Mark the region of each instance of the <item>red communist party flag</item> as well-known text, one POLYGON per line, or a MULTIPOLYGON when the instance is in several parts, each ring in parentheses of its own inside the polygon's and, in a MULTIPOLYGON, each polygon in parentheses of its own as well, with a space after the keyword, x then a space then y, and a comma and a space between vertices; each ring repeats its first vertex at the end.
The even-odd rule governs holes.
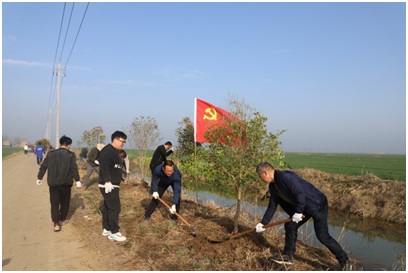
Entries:
POLYGON ((230 113, 209 103, 202 100, 195 98, 195 124, 194 128, 195 130, 194 134, 195 136, 195 142, 204 143, 210 143, 205 139, 204 134, 210 126, 222 124, 221 123, 222 118, 228 116, 233 116, 230 113))

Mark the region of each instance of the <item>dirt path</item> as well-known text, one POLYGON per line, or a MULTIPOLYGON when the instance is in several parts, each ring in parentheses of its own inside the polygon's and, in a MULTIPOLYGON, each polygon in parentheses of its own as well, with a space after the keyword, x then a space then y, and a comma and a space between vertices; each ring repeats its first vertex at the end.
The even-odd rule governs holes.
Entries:
MULTIPOLYGON (((74 227, 69 223, 63 227, 60 232, 54 232, 51 220, 50 211, 49 194, 45 176, 42 186, 37 186, 35 182, 39 167, 33 154, 26 155, 18 154, 2 160, 2 259, 2 270, 79 270, 83 271, 97 268, 96 254, 84 248, 74 227)), ((73 187, 71 209, 76 209, 81 202, 80 194, 75 194, 77 190, 73 187)), ((72 215, 72 211, 70 211, 68 218, 72 215)))

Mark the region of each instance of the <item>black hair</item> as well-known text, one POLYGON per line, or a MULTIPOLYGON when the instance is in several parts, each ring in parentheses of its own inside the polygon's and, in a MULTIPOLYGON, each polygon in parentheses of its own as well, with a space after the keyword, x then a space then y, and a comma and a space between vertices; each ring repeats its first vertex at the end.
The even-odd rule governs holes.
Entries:
POLYGON ((167 145, 172 146, 172 143, 169 141, 168 141, 163 145, 167 145))
POLYGON ((72 139, 64 135, 60 138, 59 143, 61 144, 59 145, 67 146, 72 144, 72 139))
POLYGON ((120 138, 127 139, 127 135, 124 132, 120 131, 115 131, 111 136, 111 141, 114 142, 112 141, 116 138, 120 138))
POLYGON ((127 154, 125 150, 121 149, 119 152, 119 154, 123 153, 124 156, 122 157, 125 158, 127 157, 127 154))
POLYGON ((175 166, 174 162, 171 160, 165 160, 163 163, 162 169, 163 168, 164 170, 165 166, 171 166, 171 167, 175 166))
POLYGON ((260 162, 256 168, 257 175, 258 173, 259 175, 262 171, 274 169, 274 168, 270 163, 266 162, 261 162, 261 164, 260 162))

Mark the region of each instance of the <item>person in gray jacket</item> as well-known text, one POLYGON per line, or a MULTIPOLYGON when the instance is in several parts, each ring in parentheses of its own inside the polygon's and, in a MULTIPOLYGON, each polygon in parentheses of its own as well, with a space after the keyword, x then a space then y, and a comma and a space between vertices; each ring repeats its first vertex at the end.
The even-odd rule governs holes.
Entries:
POLYGON ((87 168, 85 176, 83 178, 84 186, 86 190, 90 185, 89 182, 91 174, 95 171, 98 175, 99 173, 99 158, 100 152, 104 146, 104 144, 98 142, 97 146, 92 148, 89 152, 87 156, 87 168))
POLYGON ((67 218, 69 210, 71 195, 71 189, 74 181, 76 181, 76 186, 80 188, 81 184, 77 166, 75 153, 69 151, 73 140, 65 135, 60 138, 60 148, 49 152, 40 167, 37 177, 37 185, 42 185, 42 180, 45 173, 48 170, 47 182, 49 187, 51 210, 51 217, 54 224, 54 231, 61 231, 61 226, 67 223, 67 218))

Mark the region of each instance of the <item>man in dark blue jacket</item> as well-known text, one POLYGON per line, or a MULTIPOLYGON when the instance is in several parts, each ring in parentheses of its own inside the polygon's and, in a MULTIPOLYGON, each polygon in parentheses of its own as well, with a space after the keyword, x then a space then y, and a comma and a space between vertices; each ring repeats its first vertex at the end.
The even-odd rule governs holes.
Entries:
POLYGON ((332 238, 328 231, 328 202, 325 195, 309 182, 301 178, 293 172, 289 171, 279 171, 274 169, 272 165, 267 162, 262 162, 257 166, 256 171, 260 179, 268 184, 270 193, 270 198, 268 207, 260 223, 256 224, 256 232, 262 232, 266 230, 262 227, 269 223, 274 215, 279 204, 286 213, 292 217, 292 221, 285 224, 285 246, 283 255, 272 257, 272 260, 280 264, 293 264, 293 259, 296 249, 297 234, 299 227, 305 223, 312 217, 314 221, 314 229, 318 240, 330 250, 334 254, 340 265, 340 270, 350 270, 350 263, 346 254, 337 241, 332 238))
POLYGON ((158 197, 161 198, 168 187, 171 186, 173 191, 173 204, 170 209, 171 217, 174 220, 178 220, 174 212, 179 212, 181 196, 181 179, 182 175, 178 168, 175 166, 174 162, 170 160, 166 160, 161 165, 157 166, 153 173, 151 188, 152 195, 153 197, 145 213, 145 220, 149 220, 152 214, 155 210, 158 204, 158 197))

